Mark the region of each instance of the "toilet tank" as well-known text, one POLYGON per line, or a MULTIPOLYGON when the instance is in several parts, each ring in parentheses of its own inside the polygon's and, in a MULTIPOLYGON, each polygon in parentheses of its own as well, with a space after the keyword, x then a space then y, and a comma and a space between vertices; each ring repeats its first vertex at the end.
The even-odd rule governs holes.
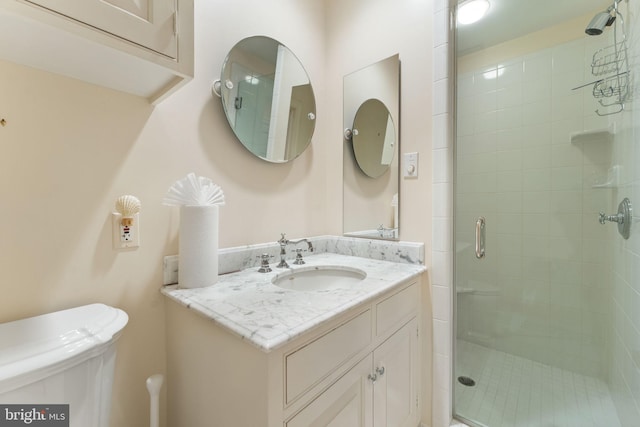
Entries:
MULTIPOLYGON (((105 427, 109 425, 110 404, 116 353, 115 343, 128 320, 125 311, 102 304, 92 304, 70 309, 0 324, 0 407, 17 403, 28 410, 29 405, 69 405, 69 427, 105 427)), ((5 409, 0 408, 0 421, 4 421, 3 416, 5 409)))

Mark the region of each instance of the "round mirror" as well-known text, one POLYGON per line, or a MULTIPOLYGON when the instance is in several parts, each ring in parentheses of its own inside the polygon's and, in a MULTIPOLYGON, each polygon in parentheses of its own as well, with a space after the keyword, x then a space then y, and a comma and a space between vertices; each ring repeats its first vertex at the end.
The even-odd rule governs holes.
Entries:
POLYGON ((236 136, 245 147, 255 155, 267 161, 280 163, 292 160, 301 154, 309 144, 314 131, 316 110, 314 93, 308 76, 301 63, 289 49, 277 41, 266 36, 256 36, 241 40, 231 49, 224 62, 221 75, 220 94, 227 119, 236 136))
POLYGON ((354 155, 361 170, 368 176, 372 178, 377 178, 383 175, 389 168, 394 157, 396 134, 392 117, 384 103, 376 99, 368 99, 357 110, 352 131, 352 136, 354 155))

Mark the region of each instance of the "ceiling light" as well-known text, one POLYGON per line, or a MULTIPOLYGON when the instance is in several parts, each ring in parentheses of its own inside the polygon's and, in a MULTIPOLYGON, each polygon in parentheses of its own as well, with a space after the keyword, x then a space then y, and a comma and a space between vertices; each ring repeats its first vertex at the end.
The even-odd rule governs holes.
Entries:
POLYGON ((467 25, 476 22, 484 17, 489 10, 490 4, 488 0, 469 0, 463 2, 459 4, 457 16, 457 20, 460 25, 467 25))

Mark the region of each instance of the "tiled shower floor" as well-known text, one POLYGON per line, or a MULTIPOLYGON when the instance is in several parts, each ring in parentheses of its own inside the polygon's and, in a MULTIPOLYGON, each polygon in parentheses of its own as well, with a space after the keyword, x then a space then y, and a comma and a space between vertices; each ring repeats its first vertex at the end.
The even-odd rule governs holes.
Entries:
POLYGON ((464 341, 457 340, 457 360, 455 388, 455 411, 457 415, 489 427, 621 427, 607 385, 601 380, 574 373, 464 341), (476 385, 472 387, 463 386, 456 379, 462 375, 475 379, 476 385))

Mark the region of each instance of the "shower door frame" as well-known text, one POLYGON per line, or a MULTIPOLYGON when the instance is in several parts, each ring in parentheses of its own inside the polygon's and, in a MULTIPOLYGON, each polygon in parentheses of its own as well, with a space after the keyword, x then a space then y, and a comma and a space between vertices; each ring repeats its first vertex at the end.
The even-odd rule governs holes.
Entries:
MULTIPOLYGON (((458 266, 458 260, 456 255, 457 239, 456 239, 458 228, 456 221, 458 209, 457 192, 459 183, 458 170, 459 172, 458 157, 459 148, 457 123, 458 119, 458 60, 456 52, 457 37, 456 20, 457 2, 453 0, 448 1, 449 8, 448 49, 449 56, 448 60, 449 70, 449 94, 447 110, 451 116, 450 123, 448 143, 451 154, 451 164, 449 165, 451 173, 451 217, 450 268, 451 280, 450 287, 451 309, 451 332, 450 385, 450 410, 452 418, 461 420, 470 426, 481 427, 476 421, 470 420, 457 413, 456 390, 457 376, 457 340, 459 323, 458 314, 458 304, 459 300, 456 286, 459 277, 458 266)), ((583 230, 580 236, 585 236, 583 230)), ((433 203, 437 203, 436 196, 433 203)), ((583 182, 586 177, 582 176, 583 182)), ((494 223, 488 226, 493 227, 494 223)), ((438 410, 434 409, 434 413, 438 410)))

